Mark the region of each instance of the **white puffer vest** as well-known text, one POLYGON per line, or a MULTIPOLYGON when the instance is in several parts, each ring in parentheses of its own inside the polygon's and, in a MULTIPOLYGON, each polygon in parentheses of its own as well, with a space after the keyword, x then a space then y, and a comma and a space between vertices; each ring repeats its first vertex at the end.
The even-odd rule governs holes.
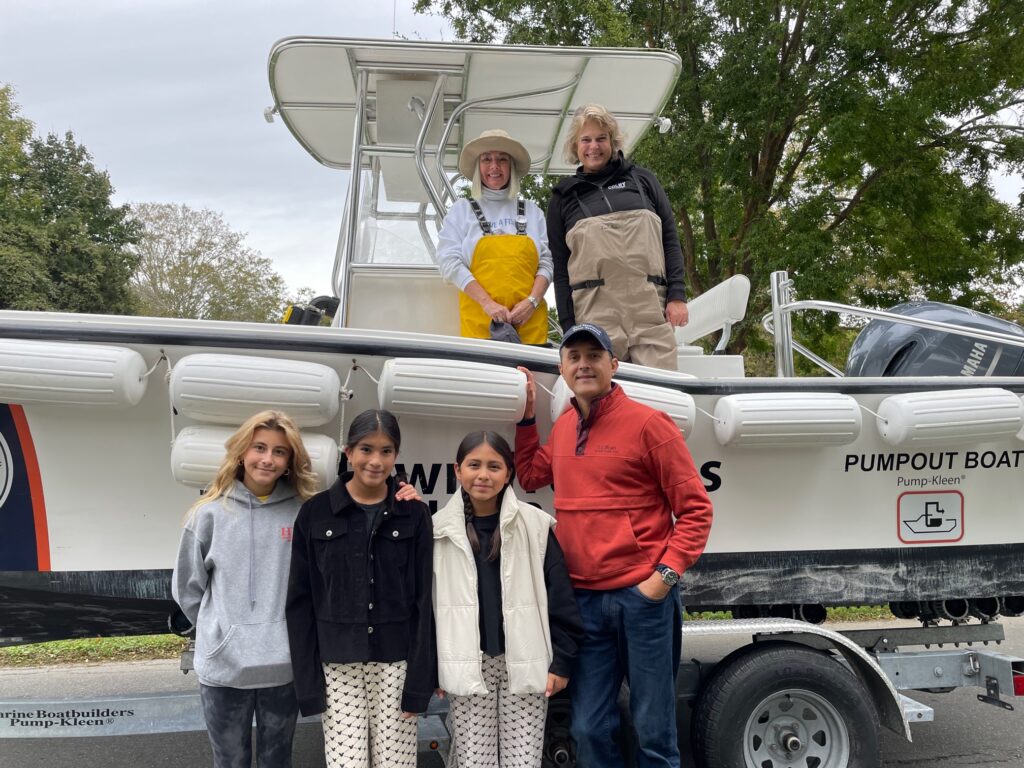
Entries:
MULTIPOLYGON (((553 657, 549 626, 547 593, 543 565, 549 534, 556 521, 543 510, 518 500, 510 486, 505 492, 500 510, 502 607, 505 636, 505 659, 510 691, 515 694, 545 692, 548 672, 553 657)), ((476 564, 468 538, 462 495, 458 493, 433 518, 433 600, 437 640, 439 685, 447 692, 457 695, 475 695, 488 693, 483 677, 476 564)))

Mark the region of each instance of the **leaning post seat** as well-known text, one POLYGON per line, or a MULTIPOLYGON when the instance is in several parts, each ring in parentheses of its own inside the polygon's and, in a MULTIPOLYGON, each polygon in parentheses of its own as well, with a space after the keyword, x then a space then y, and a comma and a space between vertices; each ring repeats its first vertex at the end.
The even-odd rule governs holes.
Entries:
POLYGON ((749 279, 743 275, 735 275, 688 302, 689 317, 687 325, 675 328, 678 351, 677 355, 679 371, 700 377, 721 378, 738 378, 744 376, 743 359, 741 355, 725 355, 724 351, 729 339, 732 325, 744 319, 750 288, 749 279), (698 339, 718 331, 722 333, 713 355, 705 356, 702 347, 692 344, 698 339))

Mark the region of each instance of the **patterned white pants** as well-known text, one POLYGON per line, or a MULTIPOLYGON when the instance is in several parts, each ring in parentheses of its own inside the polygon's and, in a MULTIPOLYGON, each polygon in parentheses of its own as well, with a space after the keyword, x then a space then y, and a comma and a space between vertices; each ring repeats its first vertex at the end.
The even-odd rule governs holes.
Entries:
POLYGON ((322 716, 326 760, 328 768, 415 768, 417 756, 417 718, 402 718, 401 700, 406 674, 406 661, 390 663, 371 662, 348 664, 323 663, 326 684, 327 710, 322 716))
POLYGON ((485 656, 483 662, 483 677, 489 693, 485 695, 462 696, 450 695, 447 722, 452 742, 447 768, 538 768, 542 761, 547 702, 544 694, 512 694, 509 690, 504 656, 494 657, 485 656))

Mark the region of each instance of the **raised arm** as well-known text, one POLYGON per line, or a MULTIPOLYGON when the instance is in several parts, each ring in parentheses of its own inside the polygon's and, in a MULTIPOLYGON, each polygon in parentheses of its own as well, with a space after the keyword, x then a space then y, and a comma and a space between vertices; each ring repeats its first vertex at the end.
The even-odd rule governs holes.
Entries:
POLYGON ((533 373, 527 368, 521 366, 517 368, 527 376, 527 396, 523 420, 517 425, 515 441, 515 455, 516 473, 520 486, 528 492, 551 484, 553 480, 550 447, 541 445, 535 420, 536 386, 533 373))

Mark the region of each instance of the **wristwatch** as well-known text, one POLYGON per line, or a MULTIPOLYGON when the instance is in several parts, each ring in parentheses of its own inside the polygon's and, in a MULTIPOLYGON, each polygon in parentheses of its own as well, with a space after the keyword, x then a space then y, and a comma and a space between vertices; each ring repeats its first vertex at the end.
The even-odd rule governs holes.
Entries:
POLYGON ((532 305, 536 310, 539 306, 539 301, 533 295, 529 295, 526 298, 532 305))
POLYGON ((675 586, 679 580, 680 576, 678 573, 665 564, 658 564, 655 570, 661 574, 663 582, 670 587, 675 586))

